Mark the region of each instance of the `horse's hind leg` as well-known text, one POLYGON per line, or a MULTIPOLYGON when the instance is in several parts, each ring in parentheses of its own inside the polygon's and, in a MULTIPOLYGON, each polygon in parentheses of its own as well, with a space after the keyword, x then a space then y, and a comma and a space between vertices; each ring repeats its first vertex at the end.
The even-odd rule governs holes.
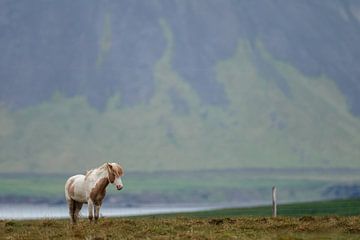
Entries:
POLYGON ((71 199, 70 199, 68 200, 67 200, 69 211, 69 212, 71 223, 74 223, 72 224, 76 223, 75 214, 74 216, 75 210, 75 201, 71 199))
POLYGON ((75 201, 74 202, 74 206, 75 204, 74 209, 74 216, 75 222, 77 221, 79 217, 79 213, 82 207, 83 203, 75 201))

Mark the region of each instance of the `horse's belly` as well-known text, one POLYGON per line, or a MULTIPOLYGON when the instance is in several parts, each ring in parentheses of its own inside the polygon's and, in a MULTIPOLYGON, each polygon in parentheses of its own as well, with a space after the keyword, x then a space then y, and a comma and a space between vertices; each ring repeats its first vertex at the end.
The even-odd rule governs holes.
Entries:
POLYGON ((75 184, 75 189, 74 193, 73 200, 84 203, 87 202, 87 197, 86 190, 84 186, 84 184, 75 184))
POLYGON ((78 193, 76 194, 71 198, 74 200, 78 202, 85 203, 87 202, 86 196, 78 193))

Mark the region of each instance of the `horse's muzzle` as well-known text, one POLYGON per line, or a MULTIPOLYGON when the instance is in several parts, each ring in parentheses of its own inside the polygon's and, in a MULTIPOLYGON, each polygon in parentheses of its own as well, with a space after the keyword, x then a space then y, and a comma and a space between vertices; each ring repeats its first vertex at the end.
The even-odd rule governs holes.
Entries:
POLYGON ((123 189, 123 185, 116 185, 117 190, 119 190, 123 189))

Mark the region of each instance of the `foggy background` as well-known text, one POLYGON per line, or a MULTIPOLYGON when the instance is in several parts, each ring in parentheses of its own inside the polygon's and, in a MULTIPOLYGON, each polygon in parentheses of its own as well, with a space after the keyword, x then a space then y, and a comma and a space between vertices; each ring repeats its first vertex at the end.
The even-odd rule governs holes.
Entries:
POLYGON ((0 202, 39 203, 63 204, 63 184, 68 176, 99 166, 105 162, 119 162, 125 169, 124 183, 126 188, 120 193, 110 192, 109 203, 128 205, 159 203, 251 203, 267 201, 271 186, 278 185, 282 201, 302 201, 360 196, 359 175, 360 167, 360 2, 355 0, 331 1, 246 0, 148 1, 39 1, 14 1, 0 0, 0 177, 1 183, 0 202))

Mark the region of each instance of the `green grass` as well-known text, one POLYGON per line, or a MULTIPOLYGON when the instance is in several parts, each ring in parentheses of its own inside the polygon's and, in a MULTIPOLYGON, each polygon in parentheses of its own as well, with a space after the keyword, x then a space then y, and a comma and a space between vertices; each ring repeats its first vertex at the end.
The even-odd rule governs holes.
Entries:
POLYGON ((243 239, 247 240, 254 239, 285 239, 289 240, 312 239, 360 239, 360 199, 343 200, 320 202, 289 204, 279 206, 279 216, 275 218, 269 217, 271 211, 269 206, 263 207, 232 209, 226 209, 188 213, 119 218, 101 218, 97 224, 90 224, 86 218, 80 220, 76 226, 70 226, 68 219, 57 220, 51 219, 15 221, 8 220, 0 221, 0 236, 6 239, 243 239))
MULTIPOLYGON (((263 201, 267 201, 270 199, 271 189, 273 185, 277 186, 280 201, 306 201, 324 198, 323 194, 328 187, 335 185, 351 185, 360 180, 358 171, 353 172, 349 171, 337 172, 334 170, 309 171, 281 170, 271 171, 264 169, 237 169, 239 170, 205 171, 168 171, 149 173, 127 173, 123 178, 125 188, 120 193, 111 186, 108 187, 108 194, 125 200, 134 196, 144 198, 150 194, 165 198, 174 203, 196 203, 200 204, 209 203, 217 203, 231 201, 237 201, 242 202, 241 196, 248 197, 252 200, 263 201)), ((64 200, 64 184, 66 180, 71 174, 65 175, 55 175, 8 174, 4 175, 0 175, 0 197, 7 196, 41 198, 59 201, 64 200)))
MULTIPOLYGON (((285 171, 265 172, 261 170, 234 170, 230 171, 212 171, 178 172, 136 173, 129 173, 122 179, 126 187, 119 193, 111 186, 108 187, 108 197, 111 195, 120 199, 122 203, 138 204, 133 199, 134 195, 140 202, 149 200, 148 195, 155 196, 150 200, 153 202, 163 203, 161 200, 174 203, 194 203, 198 204, 211 203, 218 203, 230 201, 237 201, 239 202, 246 201, 238 197, 244 196, 257 201, 270 201, 271 187, 275 184, 278 188, 279 199, 283 202, 286 201, 306 201, 324 198, 323 194, 327 187, 338 184, 354 184, 350 180, 358 179, 357 173, 344 172, 343 174, 332 174, 315 172, 311 173, 305 172, 296 172, 288 173, 285 171), (336 176, 336 180, 332 179, 336 176)), ((64 183, 69 175, 0 175, 0 196, 10 196, 16 198, 29 197, 43 201, 47 199, 52 202, 64 201, 64 183)))
POLYGON ((52 197, 62 195, 64 194, 64 185, 67 177, 61 176, 32 175, 24 176, 14 175, 12 176, 4 176, 0 177, 1 185, 0 187, 1 195, 13 195, 28 196, 32 196, 45 197, 43 196, 52 197))
POLYGON ((317 217, 297 218, 281 217, 277 218, 261 217, 205 218, 188 217, 156 218, 126 218, 102 219, 96 224, 89 224, 87 220, 82 220, 77 226, 70 226, 67 220, 55 220, 49 219, 45 220, 25 221, 0 221, 0 235, 5 239, 119 239, 242 239, 246 240, 255 239, 285 239, 289 240, 312 239, 360 239, 360 217, 329 217, 317 217))
MULTIPOLYGON (((344 200, 321 201, 300 203, 284 204, 278 204, 278 216, 294 217, 299 216, 325 216, 329 215, 344 216, 356 216, 360 215, 360 199, 348 199, 344 200)), ((223 209, 207 211, 203 211, 188 213, 171 214, 167 215, 160 215, 163 216, 169 216, 204 217, 206 218, 211 217, 221 217, 258 216, 272 216, 272 206, 259 206, 259 207, 223 209)))

